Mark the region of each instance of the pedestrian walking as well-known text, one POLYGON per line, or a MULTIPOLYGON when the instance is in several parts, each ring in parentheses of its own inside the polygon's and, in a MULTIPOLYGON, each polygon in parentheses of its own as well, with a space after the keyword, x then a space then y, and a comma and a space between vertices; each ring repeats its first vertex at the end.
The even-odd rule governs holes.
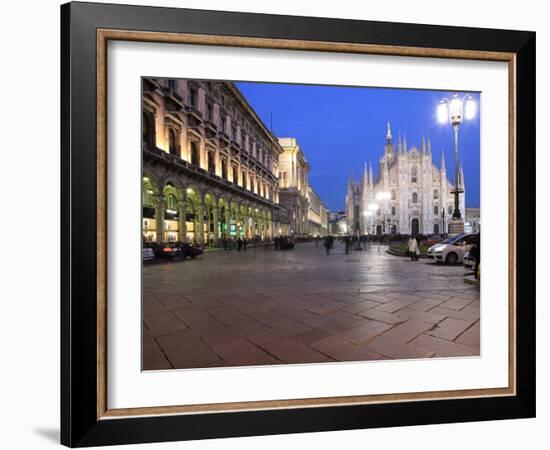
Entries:
POLYGON ((349 236, 345 236, 344 238, 345 252, 346 255, 349 254, 350 243, 350 239, 349 236))
POLYGON ((247 239, 245 238, 244 237, 242 242, 243 246, 243 250, 246 251, 247 249, 247 239))
POLYGON ((418 243, 414 235, 411 235, 408 242, 408 251, 412 262, 413 261, 417 261, 419 252, 418 243))
POLYGON ((239 237, 237 241, 237 251, 241 251, 243 243, 241 237, 239 237))
POLYGON ((222 244, 224 251, 227 251, 228 249, 228 244, 227 239, 224 235, 222 238, 222 244))
POLYGON ((324 240, 324 245, 326 253, 326 255, 328 255, 330 254, 331 244, 331 236, 327 236, 324 240))

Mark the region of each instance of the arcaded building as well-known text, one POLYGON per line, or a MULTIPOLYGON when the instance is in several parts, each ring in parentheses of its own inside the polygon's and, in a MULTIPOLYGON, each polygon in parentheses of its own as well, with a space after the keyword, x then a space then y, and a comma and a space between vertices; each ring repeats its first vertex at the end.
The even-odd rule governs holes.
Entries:
POLYGON ((222 237, 267 240, 278 234, 288 234, 290 229, 289 213, 279 204, 279 188, 278 171, 279 157, 283 150, 278 141, 260 119, 234 84, 230 82, 144 78, 142 97, 142 149, 143 161, 142 202, 143 208, 142 223, 143 238, 147 241, 185 241, 216 245, 222 237))
POLYGON ((279 157, 279 203, 289 212, 290 230, 291 235, 304 237, 309 235, 309 210, 308 187, 308 174, 310 167, 300 146, 296 139, 291 137, 279 138, 279 143, 283 150, 279 157))
POLYGON ((308 213, 309 229, 308 231, 310 236, 319 237, 325 237, 328 233, 328 210, 319 195, 318 195, 310 184, 308 187, 308 195, 309 209, 308 213))

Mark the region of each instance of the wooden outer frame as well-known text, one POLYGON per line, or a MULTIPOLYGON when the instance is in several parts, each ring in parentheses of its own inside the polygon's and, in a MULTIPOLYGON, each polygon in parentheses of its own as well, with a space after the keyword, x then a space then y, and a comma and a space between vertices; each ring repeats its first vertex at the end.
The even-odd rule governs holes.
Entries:
MULTIPOLYGON (((515 238, 518 231, 534 229, 534 195, 525 196, 526 192, 534 192, 534 177, 526 177, 526 171, 534 167, 534 152, 517 154, 517 147, 534 148, 534 93, 534 33, 430 26, 213 12, 192 10, 73 3, 62 6, 62 200, 64 213, 62 219, 62 274, 62 443, 75 446, 340 429, 534 416, 534 301, 534 271, 517 273, 515 238), (510 276, 509 297, 510 321, 509 388, 494 389, 326 398, 119 410, 108 410, 106 402, 106 219, 106 43, 110 40, 124 40, 395 55, 508 61, 510 77, 509 216, 510 276), (87 267, 73 257, 83 248, 87 267), (83 104, 82 92, 75 90, 77 81, 80 88, 84 83, 87 104, 83 104), (523 301, 516 306, 516 292, 521 292, 523 301), (92 137, 89 129, 95 122, 97 135, 92 137), (93 67, 96 73, 95 81, 87 71, 93 67), (89 288, 85 296, 77 289, 89 288), (523 201, 516 206, 516 195, 523 201), (90 109, 92 98, 96 111, 90 109)), ((522 259, 534 262, 534 254, 523 254, 522 259)))

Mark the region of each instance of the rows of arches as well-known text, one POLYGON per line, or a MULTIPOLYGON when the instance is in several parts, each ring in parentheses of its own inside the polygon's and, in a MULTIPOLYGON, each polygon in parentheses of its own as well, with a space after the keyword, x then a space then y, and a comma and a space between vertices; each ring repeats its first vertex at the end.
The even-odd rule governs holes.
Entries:
POLYGON ((227 195, 214 192, 194 184, 185 185, 170 177, 159 180, 152 174, 144 173, 142 181, 142 229, 143 239, 148 242, 169 242, 182 241, 214 246, 220 245, 222 239, 232 239, 243 238, 262 241, 272 239, 274 224, 271 210, 265 206, 227 195))

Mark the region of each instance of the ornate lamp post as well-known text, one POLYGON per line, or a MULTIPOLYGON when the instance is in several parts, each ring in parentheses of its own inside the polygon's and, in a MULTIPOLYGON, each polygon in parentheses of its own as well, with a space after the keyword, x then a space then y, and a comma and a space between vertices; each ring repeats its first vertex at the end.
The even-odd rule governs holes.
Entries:
POLYGON ((389 224, 388 220, 391 216, 388 213, 389 209, 389 205, 388 203, 392 195, 388 192, 378 192, 376 195, 376 200, 377 200, 383 203, 383 215, 384 219, 383 226, 383 234, 389 234, 387 229, 389 224))
POLYGON ((461 216, 459 201, 459 194, 465 192, 459 186, 458 142, 458 129, 464 118, 468 120, 473 118, 476 113, 476 104, 472 96, 468 94, 461 97, 455 93, 451 99, 444 98, 441 100, 437 110, 438 120, 441 123, 450 123, 453 127, 454 131, 455 153, 455 187, 452 192, 454 195, 454 209, 452 217, 449 221, 450 234, 456 234, 464 231, 464 222, 461 216))

